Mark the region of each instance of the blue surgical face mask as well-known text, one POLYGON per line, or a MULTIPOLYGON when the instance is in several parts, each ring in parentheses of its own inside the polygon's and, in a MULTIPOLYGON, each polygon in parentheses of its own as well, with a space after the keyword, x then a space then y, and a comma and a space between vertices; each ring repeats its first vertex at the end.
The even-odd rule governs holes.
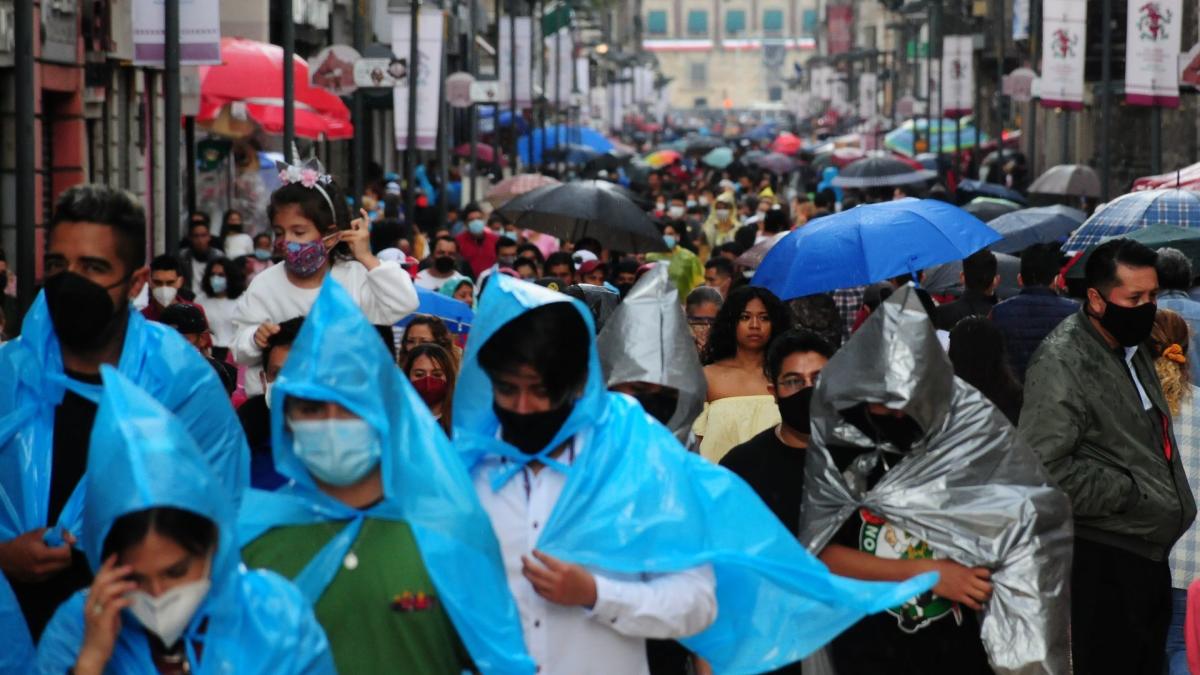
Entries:
POLYGON ((271 259, 272 253, 271 249, 257 248, 254 252, 254 257, 261 261, 266 261, 271 259))
POLYGON ((672 235, 664 235, 663 240, 667 247, 672 250, 676 247, 677 243, 676 237, 672 235))
POLYGON ((480 219, 475 219, 468 222, 468 230, 472 235, 477 236, 483 234, 486 224, 484 220, 480 219))
POLYGON ((210 279, 210 284, 212 289, 215 294, 219 294, 224 293, 227 289, 227 279, 223 276, 212 276, 210 279))
POLYGON ((370 424, 361 419, 323 419, 304 421, 290 421, 295 453, 312 475, 323 483, 340 487, 348 486, 359 481, 378 465, 382 452, 380 435, 370 424))

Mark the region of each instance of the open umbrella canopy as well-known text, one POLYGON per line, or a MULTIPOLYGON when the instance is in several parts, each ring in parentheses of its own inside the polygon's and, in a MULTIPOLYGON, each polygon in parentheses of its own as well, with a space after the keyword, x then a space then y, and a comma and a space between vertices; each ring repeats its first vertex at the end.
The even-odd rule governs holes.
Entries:
POLYGON ((803 144, 801 139, 797 136, 789 132, 781 132, 770 145, 771 151, 787 155, 794 155, 799 152, 803 144))
MULTIPOLYGON (((917 134, 927 145, 925 150, 936 153, 941 152, 954 152, 961 148, 975 145, 977 131, 973 123, 965 120, 961 121, 961 129, 956 134, 956 119, 932 119, 929 124, 925 118, 919 118, 915 120, 908 120, 884 136, 884 147, 910 157, 918 154, 914 147, 917 134)), ((985 142, 988 137, 984 134, 980 136, 980 142, 985 142)))
MULTIPOLYGON (((475 143, 476 161, 486 164, 494 164, 498 155, 499 157, 499 162, 502 166, 507 165, 507 159, 499 149, 492 145, 475 143)), ((469 159, 471 154, 471 144, 467 143, 462 143, 454 149, 454 154, 459 157, 469 159)))
POLYGON ((701 161, 706 165, 716 169, 723 169, 729 166, 733 161, 733 152, 730 148, 724 147, 716 148, 705 154, 701 161))
POLYGON ((1133 191, 1167 188, 1185 188, 1196 189, 1200 184, 1200 162, 1169 172, 1158 175, 1142 177, 1135 180, 1133 186, 1133 191))
POLYGON ((783 299, 787 299, 877 282, 953 260, 959 260, 1000 239, 999 235, 977 218, 956 206, 935 200, 904 199, 896 201, 865 205, 818 219, 788 234, 768 252, 753 279, 755 285, 767 288, 783 299))
POLYGON ((857 148, 836 148, 831 150, 816 153, 811 165, 816 173, 819 174, 827 167, 843 168, 854 162, 858 161, 866 157, 866 154, 861 150, 857 148))
POLYGON ((607 249, 625 252, 667 252, 660 232, 648 215, 631 199, 627 190, 606 181, 586 180, 539 188, 519 196, 500 207, 499 212, 519 227, 550 235, 568 241, 576 241, 584 237, 594 237, 607 249))
POLYGON ((1006 199, 990 197, 976 197, 963 207, 966 211, 986 222, 990 222, 1001 216, 1021 209, 1022 205, 1006 199))
POLYGON ((777 175, 783 175, 792 172, 801 165, 800 161, 788 155, 776 152, 773 152, 755 159, 754 164, 777 175))
POLYGON ((585 146, 599 154, 614 150, 614 144, 598 130, 587 127, 567 125, 549 125, 544 129, 534 129, 518 138, 518 156, 529 163, 540 163, 542 159, 543 149, 553 148, 561 143, 566 144, 585 146))
POLYGON ((1080 227, 1087 217, 1084 211, 1062 205, 1028 208, 1004 214, 989 222, 989 226, 1002 235, 1003 240, 991 246, 991 250, 998 253, 1016 253, 1036 244, 1065 241, 1072 232, 1080 227))
POLYGON ((560 161, 571 165, 582 166, 604 154, 588 146, 575 144, 564 144, 564 145, 547 148, 542 156, 545 161, 560 161))
POLYGON ((977 197, 985 197, 1003 199, 1024 206, 1028 203, 1026 198, 1018 192, 1000 184, 971 179, 964 179, 958 183, 956 195, 960 204, 965 204, 977 197))
POLYGON ((1080 251, 1106 238, 1122 235, 1156 224, 1193 228, 1200 228, 1200 194, 1189 190, 1162 189, 1129 193, 1117 198, 1101 207, 1063 244, 1063 250, 1069 252, 1080 251))
POLYGON ((915 169, 905 162, 895 158, 883 156, 873 156, 858 160, 845 166, 833 180, 833 186, 845 188, 877 188, 920 183, 937 176, 935 172, 924 169, 915 169))
MULTIPOLYGON (((1142 229, 1117 236, 1137 241, 1152 249, 1174 248, 1185 254, 1190 260, 1194 269, 1200 269, 1200 229, 1195 229, 1166 225, 1151 225, 1142 229)), ((1070 279, 1084 279, 1086 262, 1095 248, 1112 236, 1087 248, 1077 263, 1070 268, 1066 276, 1070 279)))
MULTIPOLYGON (((962 281, 962 260, 955 260, 931 267, 925 270, 921 283, 922 287, 932 294, 939 296, 945 295, 956 296, 961 295, 964 289, 962 281)), ((995 292, 999 299, 1006 299, 1019 293, 1020 287, 1018 276, 1020 272, 1020 258, 1012 255, 996 252, 997 266, 997 275, 1001 278, 995 292)), ((989 248, 994 251, 998 244, 993 244, 989 248)))
POLYGON ((767 254, 771 249, 786 237, 790 233, 785 231, 776 234, 754 245, 733 261, 738 265, 746 269, 755 269, 760 265, 767 254))
POLYGON ((679 152, 672 150, 658 150, 647 155, 642 159, 646 164, 655 169, 658 169, 672 164, 681 160, 682 156, 679 152))
POLYGON ((1028 188, 1029 193, 1068 196, 1099 197, 1101 193, 1100 180, 1094 169, 1086 165, 1073 164, 1053 166, 1035 180, 1028 188))
POLYGON ((406 327, 413 319, 422 314, 437 316, 443 320, 450 331, 457 335, 463 335, 469 332, 474 316, 471 308, 465 303, 446 296, 438 292, 416 287, 419 304, 416 313, 410 314, 393 325, 397 327, 406 327))
POLYGON ((712 136, 695 136, 684 140, 684 149, 688 154, 697 155, 703 155, 717 148, 726 147, 726 143, 723 139, 712 136))
POLYGON ((512 176, 501 181, 491 188, 485 196, 486 201, 497 207, 505 203, 515 197, 540 187, 561 184, 558 180, 544 175, 527 173, 512 176))
MULTIPOLYGON (((252 119, 268 133, 283 134, 283 49, 277 46, 239 38, 223 38, 221 42, 222 64, 199 67, 200 91, 200 107, 196 120, 206 125, 223 118, 252 119)), ((349 110, 340 98, 323 89, 310 87, 307 64, 303 59, 295 56, 292 66, 295 83, 295 133, 303 138, 340 140, 352 137, 354 132, 349 110)))

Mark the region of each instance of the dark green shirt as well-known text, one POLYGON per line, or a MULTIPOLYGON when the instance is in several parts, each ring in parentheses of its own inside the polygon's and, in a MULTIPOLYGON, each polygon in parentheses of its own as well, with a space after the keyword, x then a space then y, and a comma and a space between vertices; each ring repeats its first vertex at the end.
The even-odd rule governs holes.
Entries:
MULTIPOLYGON (((316 616, 328 635, 338 672, 345 675, 397 672, 437 675, 458 674, 472 665, 430 579, 408 523, 367 519, 337 575, 316 603, 316 616)), ((324 545, 345 527, 345 523, 330 522, 310 525, 282 527, 271 530, 244 548, 242 554, 247 567, 270 569, 293 580, 324 545)))

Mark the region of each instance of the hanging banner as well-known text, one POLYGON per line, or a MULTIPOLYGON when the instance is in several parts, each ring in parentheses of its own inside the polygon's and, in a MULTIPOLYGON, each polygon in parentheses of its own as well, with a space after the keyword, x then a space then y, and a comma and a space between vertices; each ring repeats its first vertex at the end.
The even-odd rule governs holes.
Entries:
POLYGON ((853 46, 853 27, 854 7, 850 5, 831 6, 826 6, 827 16, 827 55, 835 55, 849 52, 853 46))
POLYGON ((1031 7, 1032 2, 1037 0, 1013 0, 1012 5, 1012 39, 1015 41, 1021 41, 1028 40, 1030 31, 1031 7))
MULTIPOLYGON (((219 0, 179 0, 180 46, 180 65, 220 64, 220 21, 219 0)), ((165 53, 165 28, 164 5, 162 0, 133 0, 132 8, 133 58, 134 64, 141 66, 162 67, 165 53)))
POLYGON ((869 120, 875 117, 877 113, 877 104, 878 82, 876 74, 867 72, 860 75, 858 82, 859 110, 859 116, 864 119, 869 120))
MULTIPOLYGON (((409 86, 415 77, 417 85, 417 109, 415 148, 422 150, 435 150, 438 131, 438 120, 441 101, 443 16, 441 12, 427 10, 418 14, 419 19, 417 48, 418 59, 416 68, 408 67, 404 78, 400 80, 394 90, 394 124, 396 149, 403 150, 408 149, 408 108, 409 86)), ((393 14, 392 28, 393 52, 406 62, 410 51, 411 22, 409 14, 393 14)))
POLYGON ((1127 104, 1176 108, 1179 104, 1178 64, 1180 51, 1183 14, 1181 0, 1128 0, 1125 81, 1126 100, 1127 104))
POLYGON ((545 62, 547 66, 546 89, 544 93, 546 99, 562 107, 570 104, 573 84, 574 62, 574 45, 569 28, 564 27, 555 33, 546 37, 544 43, 545 62))
POLYGON ((1084 59, 1087 11, 1087 0, 1043 0, 1043 53, 1040 96, 1044 107, 1058 107, 1077 110, 1083 108, 1084 92, 1084 59))
POLYGON ((514 18, 504 17, 500 22, 500 37, 497 57, 500 63, 500 79, 502 90, 502 103, 509 103, 512 97, 512 61, 511 32, 514 28, 517 36, 515 55, 517 68, 516 89, 516 103, 519 108, 528 108, 532 104, 532 80, 533 66, 532 51, 534 42, 532 17, 520 16, 514 18))
POLYGON ((589 59, 586 57, 580 57, 575 59, 575 84, 578 91, 584 101, 588 100, 590 89, 590 76, 589 59))
POLYGON ((941 94, 944 115, 951 118, 971 114, 973 108, 975 89, 973 66, 973 46, 972 37, 968 35, 944 36, 941 63, 943 88, 941 94))

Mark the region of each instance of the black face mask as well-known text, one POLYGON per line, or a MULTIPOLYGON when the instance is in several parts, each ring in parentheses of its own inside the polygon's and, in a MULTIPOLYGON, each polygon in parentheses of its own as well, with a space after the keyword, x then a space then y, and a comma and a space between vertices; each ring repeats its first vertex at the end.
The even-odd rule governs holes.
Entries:
POLYGON ((622 299, 626 297, 629 292, 632 288, 634 284, 628 283, 619 283, 615 285, 622 299))
POLYGON ((445 274, 453 271, 455 266, 454 259, 448 256, 439 256, 434 258, 433 266, 440 273, 445 274))
POLYGON ((1146 303, 1132 308, 1118 305, 1105 299, 1106 307, 1104 315, 1098 318, 1101 326, 1115 338, 1119 344, 1125 347, 1135 347, 1148 339, 1153 328, 1157 307, 1156 303, 1146 303))
POLYGON ((806 387, 786 397, 777 399, 777 404, 783 423, 797 433, 810 434, 810 409, 815 387, 806 387))
POLYGON ((660 392, 644 393, 636 396, 646 413, 653 417, 663 424, 667 424, 674 414, 678 406, 678 395, 672 391, 658 391, 660 392))
POLYGON ((569 402, 547 411, 531 413, 517 413, 504 409, 493 402, 493 409, 500 422, 502 431, 502 439, 525 454, 534 455, 540 452, 548 446, 573 410, 573 403, 569 402))
POLYGON ((124 302, 120 308, 115 307, 108 291, 128 280, 124 279, 108 287, 103 287, 80 275, 68 271, 51 276, 46 281, 44 287, 50 317, 60 343, 70 349, 80 351, 95 349, 107 343, 118 324, 117 318, 125 308, 124 302))

